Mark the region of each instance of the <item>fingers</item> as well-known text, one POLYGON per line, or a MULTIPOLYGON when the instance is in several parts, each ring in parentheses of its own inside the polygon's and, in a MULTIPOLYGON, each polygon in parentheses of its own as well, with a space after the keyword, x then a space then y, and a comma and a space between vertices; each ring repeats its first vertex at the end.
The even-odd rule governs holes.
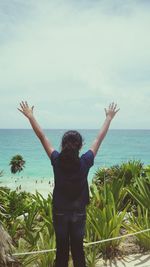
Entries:
POLYGON ((27 101, 21 101, 20 105, 23 111, 25 108, 29 108, 27 101))
POLYGON ((114 102, 113 102, 109 104, 109 109, 113 109, 114 107, 114 102))
MULTIPOLYGON (((109 104, 109 109, 110 109, 116 112, 117 104, 116 104, 113 102, 109 104)), ((119 108, 117 111, 118 113, 119 108)))
POLYGON ((27 101, 25 101, 26 106, 29 107, 27 101))
POLYGON ((30 107, 29 106, 27 101, 21 101, 20 104, 20 108, 17 109, 25 115, 28 116, 28 114, 33 114, 33 112, 34 106, 30 107))
POLYGON ((120 108, 116 110, 115 113, 116 114, 120 109, 120 108))
POLYGON ((21 101, 20 104, 20 108, 17 109, 29 119, 33 116, 33 110, 34 106, 30 107, 28 105, 27 101, 21 101))
POLYGON ((20 105, 20 106, 22 109, 23 111, 24 108, 21 102, 20 105))
POLYGON ((21 109, 17 108, 22 114, 23 112, 21 109))
POLYGON ((115 104, 114 109, 115 110, 117 106, 117 104, 115 104))
POLYGON ((24 109, 26 106, 26 105, 24 101, 21 102, 21 103, 24 109))
POLYGON ((20 103, 20 107, 22 108, 22 111, 25 107, 25 105, 23 101, 20 103))

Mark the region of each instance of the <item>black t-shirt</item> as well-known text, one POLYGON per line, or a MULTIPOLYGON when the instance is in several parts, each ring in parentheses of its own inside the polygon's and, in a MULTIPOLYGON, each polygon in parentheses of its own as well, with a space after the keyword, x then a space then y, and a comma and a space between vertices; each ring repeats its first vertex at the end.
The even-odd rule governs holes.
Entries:
POLYGON ((77 211, 85 209, 86 205, 89 204, 89 191, 87 178, 90 167, 94 164, 94 156, 93 151, 89 150, 84 154, 80 157, 80 166, 77 170, 72 173, 67 173, 62 170, 59 166, 59 154, 60 153, 55 150, 54 150, 51 155, 51 163, 53 167, 54 176, 54 180, 53 201, 53 208, 58 211, 72 211, 77 210, 77 211))

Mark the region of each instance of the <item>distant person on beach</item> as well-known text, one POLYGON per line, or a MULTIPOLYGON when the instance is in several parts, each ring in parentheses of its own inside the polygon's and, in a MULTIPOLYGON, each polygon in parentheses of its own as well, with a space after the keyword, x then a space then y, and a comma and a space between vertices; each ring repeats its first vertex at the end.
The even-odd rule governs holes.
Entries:
POLYGON ((68 267, 69 253, 69 247, 71 247, 71 251, 74 267, 86 267, 83 245, 83 240, 85 231, 86 213, 86 207, 89 203, 89 191, 87 178, 89 170, 94 163, 94 159, 101 144, 109 128, 111 122, 118 110, 116 104, 112 103, 109 106, 105 111, 106 117, 103 125, 88 151, 80 156, 78 156, 83 144, 83 139, 80 133, 72 130, 68 131, 63 135, 61 145, 61 152, 56 151, 45 135, 43 131, 37 122, 33 114, 33 105, 30 109, 27 102, 22 101, 18 110, 24 114, 28 118, 35 133, 40 140, 50 160, 53 167, 54 175, 53 206, 53 222, 56 238, 56 258, 55 267, 68 267))

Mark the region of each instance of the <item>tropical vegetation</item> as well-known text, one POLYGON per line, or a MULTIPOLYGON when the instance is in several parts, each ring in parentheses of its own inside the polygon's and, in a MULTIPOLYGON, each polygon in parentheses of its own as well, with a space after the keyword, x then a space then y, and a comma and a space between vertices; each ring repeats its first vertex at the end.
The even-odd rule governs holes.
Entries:
POLYGON ((25 162, 22 156, 20 155, 16 155, 14 156, 13 156, 9 164, 11 167, 11 172, 15 174, 15 173, 20 172, 22 171, 25 166, 25 162))
MULTIPOLYGON (((150 228, 150 166, 145 166, 139 161, 130 161, 119 165, 110 167, 106 169, 102 168, 97 170, 90 188, 90 204, 87 209, 87 217, 85 239, 84 239, 87 266, 91 267, 95 266, 100 257, 107 258, 112 258, 122 254, 120 248, 120 244, 126 239, 124 238, 110 240, 113 238, 120 236, 124 233, 134 233, 138 231, 150 228), (100 241, 108 239, 106 243, 100 241), (94 244, 89 244, 92 242, 97 242, 94 244)), ((0 232, 0 266, 5 266, 50 267, 54 266, 55 256, 55 238, 52 220, 52 197, 50 193, 46 199, 38 192, 35 194, 13 191, 7 188, 0 187, 0 219, 1 223, 0 232), (23 253, 25 252, 35 252, 35 254, 11 256, 17 253, 23 253), (47 250, 52 248, 51 252, 37 254, 36 251, 47 250)), ((135 241, 139 246, 141 251, 146 251, 150 250, 150 230, 136 235, 135 241)), ((70 259, 70 267, 73 266, 70 259)))

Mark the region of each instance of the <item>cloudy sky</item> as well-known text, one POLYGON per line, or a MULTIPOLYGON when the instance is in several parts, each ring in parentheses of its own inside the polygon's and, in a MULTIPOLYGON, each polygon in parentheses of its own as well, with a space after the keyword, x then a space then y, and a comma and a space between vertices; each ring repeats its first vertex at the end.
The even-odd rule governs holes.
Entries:
POLYGON ((20 100, 27 100, 30 104, 35 106, 35 116, 43 128, 98 128, 105 118, 104 109, 111 101, 116 101, 121 109, 112 124, 111 128, 127 128, 150 129, 150 1, 142 0, 96 0, 27 0, 0 0, 0 128, 30 128, 27 119, 17 110, 20 100))

